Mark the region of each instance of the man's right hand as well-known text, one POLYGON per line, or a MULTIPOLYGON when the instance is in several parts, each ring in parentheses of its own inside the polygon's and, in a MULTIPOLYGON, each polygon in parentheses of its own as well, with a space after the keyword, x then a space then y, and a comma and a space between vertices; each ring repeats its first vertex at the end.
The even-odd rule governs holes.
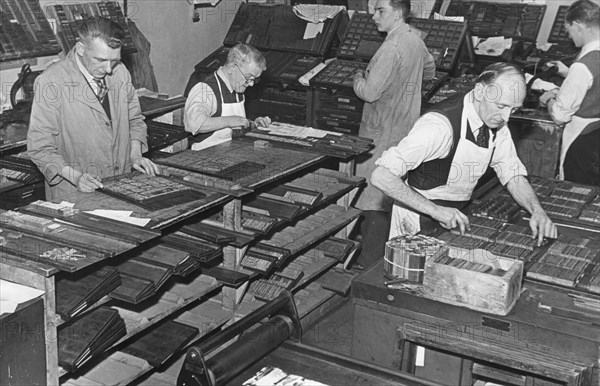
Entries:
POLYGON ((250 120, 244 117, 238 116, 230 116, 228 122, 228 126, 232 128, 243 128, 241 129, 248 128, 250 125, 250 120))
POLYGON ((432 217, 441 224, 441 226, 447 229, 459 228, 461 235, 464 235, 466 231, 470 231, 470 225, 468 217, 456 208, 450 208, 441 206, 437 206, 437 209, 435 213, 432 217))
POLYGON ((78 190, 82 192, 92 192, 99 188, 103 188, 103 185, 99 179, 88 173, 84 173, 77 179, 77 183, 76 185, 78 190))
POLYGON ((568 73, 569 68, 565 64, 560 61, 551 61, 546 64, 546 66, 551 67, 557 67, 557 73, 563 77, 566 77, 568 73))

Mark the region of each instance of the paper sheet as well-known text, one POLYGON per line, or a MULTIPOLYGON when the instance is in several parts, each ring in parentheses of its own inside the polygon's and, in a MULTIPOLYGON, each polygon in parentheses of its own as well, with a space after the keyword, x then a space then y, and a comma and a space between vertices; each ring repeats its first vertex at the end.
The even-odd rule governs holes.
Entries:
POLYGON ((444 16, 436 12, 434 14, 434 20, 443 20, 447 21, 464 22, 464 16, 444 16))
POLYGON ((322 138, 329 134, 333 134, 342 135, 339 133, 335 133, 327 131, 317 129, 278 122, 272 122, 268 128, 260 129, 267 131, 271 134, 299 138, 308 138, 306 137, 322 138))
POLYGON ((99 216, 112 219, 142 227, 148 224, 151 219, 143 218, 139 218, 131 217, 132 211, 112 210, 97 209, 92 211, 85 211, 88 213, 99 216))
POLYGON ((19 304, 28 301, 44 294, 44 291, 3 280, 0 280, 0 314, 7 313, 13 313, 19 304))
POLYGON ((324 27, 324 23, 314 23, 310 22, 308 23, 307 23, 303 38, 304 39, 310 39, 315 38, 318 34, 322 32, 324 27))
POLYGON ((505 38, 502 36, 497 37, 491 37, 486 39, 482 41, 477 45, 475 49, 475 53, 480 55, 495 56, 500 56, 504 51, 512 46, 512 38, 505 38))
MULTIPOLYGON (((545 81, 541 79, 537 79, 533 82, 532 87, 533 90, 542 91, 549 91, 554 89, 558 89, 559 87, 553 83, 545 81)), ((525 76, 527 84, 528 84, 533 77, 534 76, 528 73, 525 73, 525 76)))
POLYGON ((314 4, 298 4, 293 6, 293 12, 300 18, 309 22, 314 23, 319 23, 323 22, 327 19, 335 17, 339 13, 346 8, 343 6, 332 5, 314 4))
POLYGON ((143 88, 137 89, 138 95, 138 96, 142 96, 163 100, 170 100, 181 97, 182 95, 180 94, 171 96, 167 94, 151 91, 147 89, 142 87, 143 88))

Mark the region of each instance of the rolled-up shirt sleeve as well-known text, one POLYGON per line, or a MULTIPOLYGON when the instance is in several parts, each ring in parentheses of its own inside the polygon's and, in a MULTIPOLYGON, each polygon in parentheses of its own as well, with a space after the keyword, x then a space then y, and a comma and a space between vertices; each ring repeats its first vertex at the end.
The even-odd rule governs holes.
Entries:
POLYGON ((60 120, 60 94, 62 90, 58 84, 54 83, 43 75, 36 79, 34 90, 45 90, 47 97, 45 98, 39 97, 34 99, 27 136, 27 153, 38 167, 48 182, 52 184, 56 178, 62 179, 60 174, 66 163, 65 159, 58 152, 57 138, 62 128, 62 124, 60 120), (48 93, 58 93, 53 95, 48 93))
POLYGON ((572 64, 564 81, 557 95, 556 102, 551 107, 549 111, 554 120, 565 123, 570 121, 575 112, 579 109, 586 94, 591 87, 593 82, 593 77, 586 65, 577 62, 572 64))
POLYGON ((504 127, 498 131, 495 141, 496 147, 491 160, 490 165, 494 170, 498 177, 498 178, 502 185, 506 185, 511 179, 518 175, 527 176, 528 174, 526 169, 518 157, 509 129, 504 127))
POLYGON ((208 84, 202 82, 197 84, 191 89, 185 104, 184 119, 184 124, 185 130, 196 135, 204 124, 205 120, 217 112, 217 102, 215 94, 208 84))
POLYGON ((451 127, 447 118, 440 114, 436 113, 427 113, 417 120, 409 134, 396 145, 383 152, 382 156, 375 162, 376 165, 384 167, 393 174, 399 177, 404 177, 409 171, 414 169, 423 163, 433 160, 446 157, 450 153, 453 142, 453 136, 451 127))

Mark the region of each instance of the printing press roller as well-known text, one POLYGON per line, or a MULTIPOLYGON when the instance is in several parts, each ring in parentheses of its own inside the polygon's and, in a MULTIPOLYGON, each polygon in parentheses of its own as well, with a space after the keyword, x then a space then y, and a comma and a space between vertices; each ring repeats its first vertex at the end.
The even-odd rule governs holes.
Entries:
POLYGON ((301 327, 300 322, 293 298, 290 292, 285 291, 279 297, 263 306, 219 333, 215 335, 198 345, 191 347, 188 351, 177 381, 177 386, 213 386, 222 385, 242 371, 247 367, 267 354, 289 338, 299 341, 301 336, 301 327), (243 333, 238 340, 208 359, 204 356, 225 343, 243 333), (251 330, 254 325, 258 326, 251 330))

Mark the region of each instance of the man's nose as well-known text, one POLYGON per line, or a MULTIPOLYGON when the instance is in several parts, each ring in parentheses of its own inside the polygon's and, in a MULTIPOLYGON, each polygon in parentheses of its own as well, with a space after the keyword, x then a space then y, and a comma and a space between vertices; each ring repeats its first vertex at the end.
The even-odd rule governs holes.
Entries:
POLYGON ((503 118, 504 122, 508 122, 509 119, 512 111, 512 108, 508 107, 504 107, 506 108, 503 108, 501 113, 503 118))
POLYGON ((105 71, 107 74, 111 74, 113 69, 113 63, 111 61, 107 61, 105 64, 105 71))

